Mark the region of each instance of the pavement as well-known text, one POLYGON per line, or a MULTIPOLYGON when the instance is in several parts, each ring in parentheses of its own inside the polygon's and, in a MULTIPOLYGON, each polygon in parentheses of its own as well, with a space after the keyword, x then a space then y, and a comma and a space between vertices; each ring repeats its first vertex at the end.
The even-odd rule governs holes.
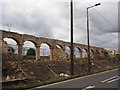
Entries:
POLYGON ((31 89, 32 90, 39 90, 41 88, 82 88, 79 90, 85 90, 95 88, 120 88, 119 85, 120 83, 117 82, 120 81, 120 76, 119 78, 118 71, 120 69, 115 69, 113 70, 107 71, 91 75, 81 77, 69 80, 56 83, 43 86, 36 87, 31 89))

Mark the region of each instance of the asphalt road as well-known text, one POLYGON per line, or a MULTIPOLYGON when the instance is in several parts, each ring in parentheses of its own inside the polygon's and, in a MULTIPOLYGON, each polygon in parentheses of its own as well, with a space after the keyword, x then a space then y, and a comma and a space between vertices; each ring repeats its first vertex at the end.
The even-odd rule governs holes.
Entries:
POLYGON ((118 75, 118 69, 113 69, 115 70, 112 70, 105 72, 100 73, 92 75, 90 75, 74 79, 61 82, 57 83, 44 86, 42 86, 34 88, 34 89, 47 88, 81 88, 81 90, 86 90, 92 88, 118 88, 119 84, 118 86, 119 83, 118 82, 120 79, 120 77, 118 75))

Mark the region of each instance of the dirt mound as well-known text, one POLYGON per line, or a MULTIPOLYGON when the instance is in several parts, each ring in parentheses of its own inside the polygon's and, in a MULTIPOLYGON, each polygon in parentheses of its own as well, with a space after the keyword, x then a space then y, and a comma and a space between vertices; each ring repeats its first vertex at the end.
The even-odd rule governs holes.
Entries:
MULTIPOLYGON (((37 62, 32 60, 25 60, 23 61, 4 61, 3 68, 3 80, 5 80, 7 76, 8 75, 9 75, 11 79, 21 79, 26 78, 38 80, 42 81, 45 80, 52 78, 56 75, 59 75, 61 73, 65 73, 69 75, 70 75, 70 61, 65 60, 57 61, 41 61, 37 62)), ((92 62, 91 69, 92 71, 96 71, 108 69, 115 67, 116 67, 116 65, 110 61, 102 60, 95 60, 93 61, 92 62)), ((87 73, 87 63, 81 64, 79 60, 74 60, 74 74, 83 74, 87 73)))

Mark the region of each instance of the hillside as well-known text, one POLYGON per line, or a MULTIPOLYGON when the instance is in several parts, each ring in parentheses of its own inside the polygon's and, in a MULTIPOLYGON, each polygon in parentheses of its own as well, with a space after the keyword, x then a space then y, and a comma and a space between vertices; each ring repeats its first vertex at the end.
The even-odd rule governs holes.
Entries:
MULTIPOLYGON (((14 79, 22 79, 26 78, 42 81, 52 78, 56 77, 54 76, 57 75, 58 75, 62 73, 68 73, 66 74, 70 75, 70 61, 63 60, 59 61, 40 61, 38 62, 31 60, 17 61, 10 61, 4 60, 3 67, 3 80, 4 82, 7 76, 8 75, 9 75, 11 80, 14 79)), ((92 61, 93 63, 93 65, 91 67, 92 72, 95 72, 108 69, 115 68, 116 66, 112 61, 102 60, 96 60, 92 61)), ((79 60, 74 60, 74 73, 75 75, 79 75, 86 74, 87 72, 87 65, 85 62, 84 66, 81 64, 79 60)))

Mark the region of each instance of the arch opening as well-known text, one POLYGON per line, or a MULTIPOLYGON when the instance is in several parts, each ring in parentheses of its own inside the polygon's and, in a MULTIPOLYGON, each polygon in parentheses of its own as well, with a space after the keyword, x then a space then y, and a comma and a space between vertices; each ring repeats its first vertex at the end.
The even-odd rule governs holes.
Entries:
POLYGON ((30 41, 26 41, 23 43, 22 54, 24 60, 29 60, 27 59, 31 60, 35 60, 36 59, 35 55, 36 57, 36 50, 34 42, 30 41))
POLYGON ((64 49, 62 45, 58 44, 56 44, 56 47, 63 50, 64 49))
POLYGON ((100 54, 98 50, 96 50, 96 54, 100 54))
POLYGON ((23 48, 22 55, 27 55, 27 51, 31 48, 35 50, 35 46, 33 42, 29 41, 25 41, 23 44, 23 48))
POLYGON ((4 38, 2 42, 3 46, 3 53, 10 54, 18 54, 18 45, 17 41, 11 38, 4 38))
POLYGON ((66 53, 64 48, 62 48, 64 47, 59 44, 57 44, 56 46, 55 44, 54 53, 54 59, 58 61, 65 60, 66 60, 67 55, 68 57, 67 53, 66 53))
POLYGON ((67 60, 70 60, 70 50, 71 50, 69 46, 66 46, 65 51, 67 55, 66 59, 67 57, 67 60))
POLYGON ((97 49, 96 51, 96 58, 94 59, 98 59, 96 60, 100 59, 100 53, 97 49))
POLYGON ((59 45, 56 45, 57 48, 61 49, 63 48, 59 45))
POLYGON ((49 60, 50 58, 50 46, 48 44, 44 43, 43 43, 39 46, 41 46, 40 49, 40 56, 41 60, 45 61, 43 60, 49 60))
POLYGON ((75 59, 80 59, 80 49, 79 48, 75 48, 74 53, 75 59))
POLYGON ((93 49, 90 49, 90 59, 94 59, 94 55, 95 53, 93 49))
POLYGON ((83 48, 82 51, 82 56, 83 58, 87 58, 87 49, 83 48))

